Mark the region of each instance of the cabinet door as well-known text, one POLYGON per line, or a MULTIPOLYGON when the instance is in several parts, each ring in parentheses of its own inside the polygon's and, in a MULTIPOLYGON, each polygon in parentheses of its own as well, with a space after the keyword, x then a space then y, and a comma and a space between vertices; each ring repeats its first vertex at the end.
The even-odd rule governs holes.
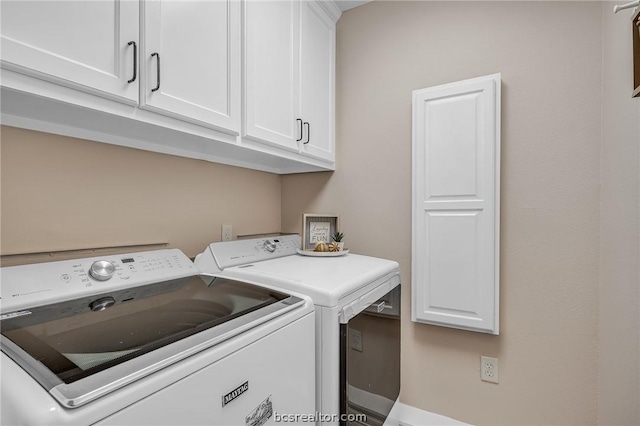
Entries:
POLYGON ((3 67, 59 84, 132 103, 138 100, 138 76, 131 82, 136 71, 134 67, 134 46, 128 42, 138 43, 139 23, 139 2, 134 0, 56 1, 4 1, 0 2, 1 17, 1 58, 3 67))
POLYGON ((234 132, 239 132, 240 92, 240 3, 234 0, 216 1, 181 1, 164 0, 144 2, 144 55, 142 61, 145 79, 141 107, 180 119, 234 132))
POLYGON ((299 1, 268 1, 246 0, 245 5, 245 111, 246 117, 245 121, 244 136, 298 152, 301 128, 300 124, 298 83, 299 77, 299 1))
POLYGON ((301 152, 306 155, 333 161, 335 157, 334 152, 334 83, 335 67, 334 63, 335 53, 335 24, 320 7, 316 1, 302 1, 301 6, 301 39, 300 43, 301 51, 301 80, 300 84, 301 96, 301 117, 306 122, 304 138, 301 145, 301 152))
POLYGON ((495 334, 499 332, 498 313, 499 295, 500 103, 500 74, 414 91, 413 96, 413 216, 412 271, 412 320, 421 322, 495 334))

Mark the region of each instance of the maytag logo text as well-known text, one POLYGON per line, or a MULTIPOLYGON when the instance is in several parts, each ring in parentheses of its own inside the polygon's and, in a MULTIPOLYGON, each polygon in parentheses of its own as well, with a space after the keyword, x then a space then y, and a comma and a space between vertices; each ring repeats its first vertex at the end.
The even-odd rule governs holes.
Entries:
POLYGON ((222 396, 222 405, 223 407, 234 400, 235 399, 242 395, 242 394, 248 390, 248 381, 247 381, 235 389, 228 393, 222 396))

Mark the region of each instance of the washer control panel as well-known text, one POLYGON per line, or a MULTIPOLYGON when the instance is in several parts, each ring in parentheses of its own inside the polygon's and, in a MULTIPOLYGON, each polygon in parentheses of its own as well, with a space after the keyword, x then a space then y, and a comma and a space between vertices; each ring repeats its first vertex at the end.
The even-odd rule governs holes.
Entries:
MULTIPOLYGON (((296 234, 275 237, 219 242, 210 244, 206 251, 196 258, 196 267, 199 263, 208 264, 213 260, 220 271, 230 267, 247 264, 297 254, 297 249, 301 248, 301 237, 296 234)), ((209 267, 207 268, 200 268, 204 271, 213 269, 209 267)))
POLYGON ((2 314, 16 310, 68 300, 102 292, 175 279, 198 274, 194 264, 183 252, 177 249, 160 250, 44 263, 6 267, 1 269, 2 285, 0 289, 0 310, 2 314))

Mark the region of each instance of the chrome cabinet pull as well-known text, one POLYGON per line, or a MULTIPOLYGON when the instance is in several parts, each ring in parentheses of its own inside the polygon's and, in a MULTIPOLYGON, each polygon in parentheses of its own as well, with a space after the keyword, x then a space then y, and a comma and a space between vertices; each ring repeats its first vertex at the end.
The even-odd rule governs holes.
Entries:
POLYGON ((161 82, 160 67, 160 57, 159 53, 155 52, 151 54, 151 57, 157 56, 157 84, 155 88, 150 90, 152 91, 150 92, 154 92, 158 90, 159 90, 161 82))
POLYGON ((302 144, 308 144, 310 141, 310 126, 309 122, 304 122, 304 126, 305 124, 307 128, 307 140, 302 144))
POLYGON ((297 118, 296 121, 299 122, 299 131, 300 137, 296 141, 300 142, 303 138, 303 121, 301 118, 297 118))
POLYGON ((137 45, 135 41, 131 41, 127 43, 129 46, 133 45, 133 77, 126 82, 131 83, 135 81, 137 77, 137 45))

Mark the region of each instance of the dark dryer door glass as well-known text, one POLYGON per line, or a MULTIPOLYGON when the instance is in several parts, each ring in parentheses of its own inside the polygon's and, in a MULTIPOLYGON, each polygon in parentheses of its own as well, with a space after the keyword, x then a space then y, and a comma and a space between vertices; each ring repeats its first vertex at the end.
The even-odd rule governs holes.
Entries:
POLYGON ((341 421, 341 425, 382 425, 387 417, 399 394, 400 384, 400 284, 346 324, 341 324, 341 414, 348 415, 341 421))

